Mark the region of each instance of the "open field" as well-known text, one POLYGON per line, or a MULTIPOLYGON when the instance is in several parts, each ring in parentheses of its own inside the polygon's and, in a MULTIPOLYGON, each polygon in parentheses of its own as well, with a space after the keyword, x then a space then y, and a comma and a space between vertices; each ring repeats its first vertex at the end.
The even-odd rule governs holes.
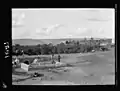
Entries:
MULTIPOLYGON (((14 70, 17 72, 13 72, 12 75, 13 80, 16 79, 18 79, 18 81, 13 81, 12 85, 13 84, 18 85, 34 85, 55 84, 67 84, 71 85, 76 84, 84 84, 88 85, 103 84, 115 84, 115 58, 114 49, 110 50, 112 51, 100 52, 91 53, 81 54, 81 55, 77 53, 78 54, 61 54, 62 59, 61 60, 62 63, 70 64, 63 67, 57 67, 59 68, 54 67, 50 68, 48 67, 44 67, 33 69, 31 68, 28 73, 27 73, 20 68, 19 67, 14 70), (41 74, 41 77, 38 77, 34 78, 30 76, 31 73, 36 72, 36 71, 41 74)), ((30 59, 31 63, 36 56, 30 56, 32 57, 26 56, 27 58, 25 59, 30 59)), ((41 55, 41 57, 50 57, 50 55, 41 55)), ((21 58, 23 57, 18 57, 21 58)), ((57 56, 56 54, 55 56, 57 56)), ((21 59, 20 60, 21 62, 21 59)))

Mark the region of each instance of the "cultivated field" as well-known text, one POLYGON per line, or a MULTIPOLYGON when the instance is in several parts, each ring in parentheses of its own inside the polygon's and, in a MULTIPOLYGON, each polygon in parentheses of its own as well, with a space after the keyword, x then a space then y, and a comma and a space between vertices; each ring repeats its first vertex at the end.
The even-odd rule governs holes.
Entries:
MULTIPOLYGON (((80 54, 79 53, 75 54, 61 54, 62 60, 61 58, 61 62, 69 64, 63 67, 55 68, 57 67, 43 67, 34 69, 30 68, 29 72, 26 72, 24 71, 20 68, 19 67, 14 70, 16 71, 12 73, 12 75, 13 83, 11 84, 18 85, 38 85, 51 84, 49 85, 56 84, 54 85, 61 84, 63 85, 70 84, 68 85, 79 84, 93 85, 98 84, 115 84, 115 58, 114 49, 111 49, 111 51, 101 52, 90 53, 80 54), (34 78, 29 75, 35 72, 37 72, 41 74, 41 77, 34 77, 34 78), (17 82, 16 80, 17 78, 17 82)), ((46 60, 46 64, 48 62, 50 55, 41 55, 41 59, 46 60)), ((31 62, 29 63, 33 63, 32 62, 36 56, 25 56, 25 58, 30 60, 31 62)), ((21 62, 24 61, 22 57, 19 57, 21 62)), ((57 56, 56 54, 55 56, 57 56)))

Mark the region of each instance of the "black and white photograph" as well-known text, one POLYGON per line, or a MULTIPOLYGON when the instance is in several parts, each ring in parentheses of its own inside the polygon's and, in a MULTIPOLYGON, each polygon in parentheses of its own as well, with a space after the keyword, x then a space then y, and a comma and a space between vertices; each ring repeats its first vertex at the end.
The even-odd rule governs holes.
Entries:
POLYGON ((30 8, 26 9, 18 8, 11 8, 12 20, 12 85, 115 85, 115 8, 30 8))

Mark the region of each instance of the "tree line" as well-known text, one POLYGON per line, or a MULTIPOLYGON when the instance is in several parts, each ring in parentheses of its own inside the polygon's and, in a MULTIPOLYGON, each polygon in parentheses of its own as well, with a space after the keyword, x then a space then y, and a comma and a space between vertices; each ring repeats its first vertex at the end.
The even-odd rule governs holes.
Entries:
POLYGON ((73 40, 67 41, 64 43, 62 42, 56 45, 51 44, 53 43, 45 44, 40 44, 31 46, 29 45, 25 46, 17 44, 12 46, 12 54, 14 55, 19 54, 17 55, 22 55, 23 53, 24 51, 24 54, 29 55, 46 55, 54 53, 52 54, 64 53, 68 53, 66 54, 73 53, 80 53, 91 52, 92 50, 99 51, 102 49, 103 51, 106 50, 110 50, 106 47, 100 46, 100 43, 104 42, 104 40, 95 40, 92 38, 89 40, 88 41, 85 37, 85 39, 81 41, 75 41, 73 40), (16 52, 17 49, 17 54, 16 52), (23 49, 23 52, 22 51, 23 49))

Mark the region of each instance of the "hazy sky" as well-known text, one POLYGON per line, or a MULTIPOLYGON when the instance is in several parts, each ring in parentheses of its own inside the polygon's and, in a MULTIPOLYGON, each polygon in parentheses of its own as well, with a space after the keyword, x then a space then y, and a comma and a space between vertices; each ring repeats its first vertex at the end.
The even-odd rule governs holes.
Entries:
POLYGON ((71 37, 75 38, 88 37, 105 37, 114 38, 115 33, 115 14, 114 9, 85 9, 81 8, 77 9, 58 9, 56 8, 52 9, 48 8, 50 9, 45 8, 47 9, 12 9, 12 38, 15 39, 28 38, 37 39, 56 38, 60 38, 71 37))

